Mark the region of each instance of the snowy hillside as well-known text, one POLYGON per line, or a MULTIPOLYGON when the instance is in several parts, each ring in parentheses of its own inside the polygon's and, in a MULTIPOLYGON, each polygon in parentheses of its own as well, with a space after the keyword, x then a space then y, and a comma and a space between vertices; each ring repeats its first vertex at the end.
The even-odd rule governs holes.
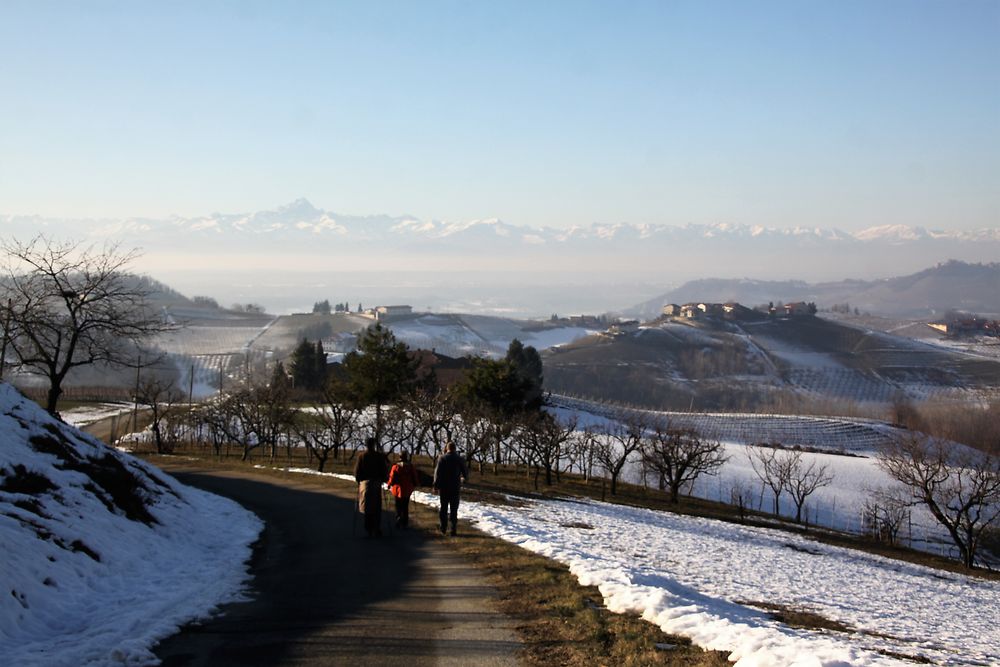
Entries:
POLYGON ((660 319, 624 336, 586 339, 554 350, 544 356, 547 391, 636 405, 682 410, 693 406, 703 410, 752 411, 773 409, 773 405, 799 401, 830 411, 830 404, 866 405, 880 412, 901 396, 913 401, 936 400, 989 400, 999 392, 1000 365, 994 357, 974 356, 948 348, 821 317, 805 317, 759 321, 695 320, 660 319))
POLYGON ((151 467, 52 418, 8 385, 0 383, 0 537, 4 593, 0 598, 0 664, 54 666, 148 664, 155 660, 149 648, 187 622, 210 614, 219 604, 239 599, 248 577, 245 564, 262 525, 256 517, 229 500, 183 486, 151 467))

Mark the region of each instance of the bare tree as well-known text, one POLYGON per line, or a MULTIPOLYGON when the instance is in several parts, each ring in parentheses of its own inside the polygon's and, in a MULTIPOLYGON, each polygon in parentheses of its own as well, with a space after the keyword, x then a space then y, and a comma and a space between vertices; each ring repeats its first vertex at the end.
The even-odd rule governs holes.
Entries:
POLYGON ((610 476, 610 492, 612 496, 616 494, 619 476, 627 463, 640 448, 645 430, 645 423, 639 417, 629 417, 620 422, 609 423, 594 440, 594 454, 597 461, 607 472, 610 476))
POLYGON ((270 459, 275 460, 279 441, 286 430, 290 428, 293 420, 294 412, 290 406, 285 388, 273 386, 253 386, 240 389, 229 394, 222 402, 220 408, 225 417, 218 424, 228 438, 240 444, 243 449, 241 460, 247 461, 253 449, 263 446, 268 448, 270 459))
POLYGON ((146 407, 151 418, 150 427, 152 433, 157 454, 169 453, 173 448, 173 438, 164 439, 163 430, 164 424, 175 415, 175 405, 182 401, 185 397, 183 393, 176 385, 173 379, 167 379, 159 375, 143 378, 139 384, 136 399, 138 403, 146 407))
POLYGON ((785 487, 791 497, 796 508, 795 522, 801 522, 803 508, 806 501, 815 491, 832 483, 833 477, 826 465, 821 465, 814 459, 807 464, 803 461, 802 451, 783 451, 779 456, 786 477, 785 487))
POLYGON ((414 431, 410 440, 414 455, 423 451, 435 460, 444 448, 448 440, 452 439, 456 426, 456 408, 447 392, 434 387, 431 391, 416 392, 412 395, 403 399, 401 403, 413 423, 414 431))
POLYGON ((975 567, 976 556, 983 533, 1000 517, 1000 457, 992 456, 919 433, 909 432, 882 448, 878 460, 879 466, 908 490, 912 504, 923 504, 948 532, 960 555, 961 561, 969 568, 975 567))
POLYGON ((332 453, 335 460, 355 437, 360 425, 360 411, 355 407, 327 399, 327 404, 321 407, 315 412, 298 412, 291 422, 291 429, 305 445, 307 449, 318 461, 317 470, 322 473, 332 453))
POLYGON ((210 444, 216 457, 221 458, 223 445, 231 442, 227 435, 226 422, 231 419, 227 413, 225 401, 217 401, 213 400, 196 406, 185 413, 184 418, 193 442, 206 443, 210 444))
POLYGON ((383 408, 382 427, 380 445, 383 452, 392 453, 409 446, 418 448, 423 445, 419 442, 420 428, 420 423, 401 402, 383 408))
POLYGON ((135 363, 137 347, 153 335, 171 328, 147 306, 148 282, 127 273, 127 266, 138 257, 137 252, 121 252, 116 244, 100 248, 84 247, 76 243, 59 243, 40 236, 26 243, 15 240, 4 241, 2 247, 5 254, 4 279, 0 285, 0 301, 9 330, 5 339, 19 364, 46 377, 49 384, 45 408, 54 415, 67 375, 75 368, 94 364, 125 365, 135 363))
MULTIPOLYGON (((453 418, 453 430, 461 440, 468 457, 477 464, 478 473, 483 474, 485 466, 494 450, 493 443, 495 427, 484 411, 471 406, 462 410, 461 414, 453 418)), ((436 450, 432 458, 436 459, 440 450, 436 450)), ((498 466, 498 462, 494 462, 494 475, 498 466)))
POLYGON ((872 493, 863 505, 862 516, 865 532, 876 541, 893 545, 897 543, 899 534, 904 524, 910 517, 910 502, 903 494, 902 490, 898 489, 892 490, 882 489, 872 493))
POLYGON ((745 523, 748 508, 752 502, 752 491, 749 485, 744 480, 740 480, 733 483, 730 490, 730 502, 737 507, 741 523, 745 523))
POLYGON ((789 459, 778 455, 779 450, 775 447, 762 444, 747 446, 747 456, 754 472, 764 485, 772 491, 773 497, 773 512, 776 516, 780 515, 780 496, 787 487, 790 472, 788 464, 789 459))
POLYGON ((644 464, 659 475, 660 480, 669 491, 671 503, 679 503, 680 490, 685 484, 692 483, 703 474, 713 475, 728 459, 721 442, 702 438, 696 431, 689 429, 673 429, 668 423, 658 425, 651 436, 643 439, 641 453, 644 464))
POLYGON ((575 431, 577 421, 574 417, 564 423, 548 412, 531 412, 524 415, 521 420, 521 427, 516 431, 520 436, 520 443, 527 462, 535 468, 534 485, 538 488, 539 471, 544 469, 546 486, 552 486, 554 471, 558 477, 560 460, 563 455, 563 448, 575 431))
POLYGON ((575 431, 564 448, 567 462, 566 468, 569 472, 575 470, 578 474, 582 475, 587 482, 591 481, 594 466, 593 427, 589 425, 583 429, 575 431))

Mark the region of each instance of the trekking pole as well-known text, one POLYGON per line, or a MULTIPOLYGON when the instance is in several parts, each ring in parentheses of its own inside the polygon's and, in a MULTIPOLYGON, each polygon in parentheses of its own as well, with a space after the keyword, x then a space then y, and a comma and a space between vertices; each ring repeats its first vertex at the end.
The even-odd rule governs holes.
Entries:
POLYGON ((356 538, 357 530, 357 526, 358 518, 360 511, 360 498, 356 495, 353 508, 351 514, 352 514, 351 521, 351 536, 356 538))
POLYGON ((387 529, 386 531, 389 536, 393 536, 394 524, 395 524, 394 513, 391 516, 388 511, 389 505, 389 500, 392 496, 389 492, 387 487, 383 487, 383 523, 387 523, 387 529))

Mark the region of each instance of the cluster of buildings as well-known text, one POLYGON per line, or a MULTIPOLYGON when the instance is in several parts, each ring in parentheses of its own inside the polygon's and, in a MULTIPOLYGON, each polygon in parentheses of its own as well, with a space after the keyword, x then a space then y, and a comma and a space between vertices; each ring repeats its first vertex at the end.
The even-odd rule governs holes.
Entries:
MULTIPOLYGON (((760 319, 762 314, 760 310, 752 309, 736 302, 716 303, 700 302, 681 304, 665 304, 662 309, 662 314, 667 317, 695 320, 705 318, 739 320, 747 320, 760 319)), ((771 317, 791 317, 810 316, 816 314, 816 307, 815 303, 799 302, 775 305, 771 302, 767 307, 767 314, 771 317)))
POLYGON ((949 336, 965 336, 984 335, 994 337, 1000 337, 1000 320, 988 320, 973 316, 967 317, 957 317, 942 321, 930 322, 928 326, 949 336))

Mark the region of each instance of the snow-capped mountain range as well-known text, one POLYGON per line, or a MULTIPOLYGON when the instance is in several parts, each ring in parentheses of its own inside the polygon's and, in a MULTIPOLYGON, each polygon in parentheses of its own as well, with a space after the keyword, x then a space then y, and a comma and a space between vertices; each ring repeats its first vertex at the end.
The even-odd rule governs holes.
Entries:
POLYGON ((932 241, 967 243, 1000 243, 1000 227, 974 230, 937 230, 901 225, 877 226, 853 233, 831 228, 797 226, 784 228, 730 223, 673 225, 637 223, 594 224, 567 228, 516 226, 495 218, 456 222, 418 219, 412 216, 373 215, 369 216, 344 215, 317 208, 304 198, 291 203, 271 210, 236 214, 215 213, 193 218, 174 217, 163 219, 51 219, 34 216, 0 215, 0 222, 4 229, 60 232, 68 230, 91 237, 139 238, 145 240, 163 235, 173 238, 196 238, 266 239, 271 242, 310 239, 314 241, 391 242, 476 242, 486 240, 530 247, 546 246, 597 245, 626 242, 718 242, 726 240, 786 241, 841 244, 866 243, 902 244, 932 241))
POLYGON ((417 304, 450 312, 489 312, 531 317, 570 312, 605 312, 641 302, 688 281, 706 278, 810 281, 875 280, 910 274, 949 260, 986 263, 1000 261, 1000 227, 975 230, 945 231, 895 225, 874 227, 858 232, 812 226, 778 227, 729 223, 672 225, 627 222, 558 228, 515 225, 495 218, 466 221, 426 220, 407 215, 345 215, 317 208, 304 198, 274 209, 242 214, 215 213, 198 217, 103 219, 54 219, 35 216, 0 215, 0 237, 30 238, 38 234, 89 243, 116 242, 142 252, 141 270, 186 294, 209 294, 225 303, 258 301, 277 312, 293 312, 323 298, 417 304))

